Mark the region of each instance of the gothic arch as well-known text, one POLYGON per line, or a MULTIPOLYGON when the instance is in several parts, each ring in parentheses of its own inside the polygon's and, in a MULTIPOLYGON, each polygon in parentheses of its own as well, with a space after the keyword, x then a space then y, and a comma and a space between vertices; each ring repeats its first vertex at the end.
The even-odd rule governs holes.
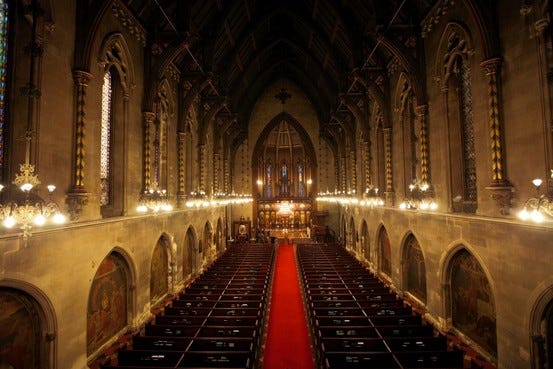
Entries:
POLYGON ((347 235, 348 243, 350 245, 345 245, 348 246, 353 251, 357 253, 358 252, 357 245, 357 233, 355 223, 353 216, 351 216, 349 221, 348 230, 348 237, 347 235))
POLYGON ((206 221, 203 232, 202 239, 199 241, 203 243, 203 259, 206 260, 210 261, 212 256, 213 256, 213 249, 212 251, 213 243, 213 227, 209 221, 206 221))
MULTIPOLYGON (((536 369, 551 368, 553 364, 553 298, 553 281, 550 277, 548 280, 549 285, 546 289, 541 288, 539 294, 535 299, 531 298, 532 304, 529 310, 529 317, 528 322, 531 354, 530 359, 532 365, 532 369, 536 369), (546 363, 550 365, 546 367, 546 363)), ((536 295, 532 293, 532 298, 536 295)))
POLYGON ((442 273, 441 277, 443 289, 444 313, 448 327, 472 342, 493 359, 497 357, 497 335, 495 301, 495 290, 492 279, 479 258, 464 243, 458 243, 450 248, 446 256, 440 261, 442 273))
POLYGON ((217 223, 215 237, 216 250, 218 254, 224 250, 224 240, 223 225, 222 220, 220 217, 217 221, 217 223))
POLYGON ((197 256, 196 241, 197 237, 193 226, 189 226, 185 234, 184 243, 183 269, 183 275, 191 274, 192 275, 196 273, 198 269, 197 256))
POLYGON ((153 307, 155 305, 160 301, 169 293, 171 292, 173 280, 172 272, 173 258, 170 238, 166 234, 162 234, 158 239, 152 251, 152 254, 150 266, 150 302, 153 307))
POLYGON ((108 70, 111 66, 115 67, 120 76, 121 84, 125 93, 130 95, 130 91, 134 86, 134 67, 131 54, 124 36, 120 33, 116 32, 106 36, 101 45, 98 55, 98 62, 103 71, 108 70))
POLYGON ((402 174, 404 185, 404 194, 407 195, 409 188, 408 186, 414 181, 418 179, 418 170, 417 165, 418 161, 417 150, 417 138, 418 136, 415 125, 416 124, 414 94, 413 89, 407 75, 402 71, 398 79, 394 96, 394 110, 396 114, 397 124, 395 131, 401 138, 401 146, 402 170, 402 174))
MULTIPOLYGON (((0 302, 6 302, 6 299, 15 300, 16 304, 27 311, 22 313, 23 325, 28 318, 32 318, 36 321, 30 324, 36 326, 37 332, 30 335, 36 337, 34 343, 30 343, 35 353, 36 365, 46 369, 57 369, 57 321, 54 308, 50 300, 44 292, 35 286, 29 283, 15 279, 0 279, 0 302), (26 314, 31 316, 26 318, 26 314)), ((5 326, 0 319, 0 338, 5 346, 8 344, 8 336, 14 343, 20 336, 20 339, 26 339, 21 336, 22 324, 12 325, 14 331, 10 333, 10 328, 5 326)), ((32 358, 27 357, 23 358, 12 348, 9 352, 20 357, 19 359, 28 360, 32 358)), ((8 319, 13 323, 13 316, 8 319)))
POLYGON ((363 219, 361 227, 361 233, 360 240, 362 251, 362 255, 367 261, 371 261, 371 260, 370 237, 366 220, 364 219, 363 219))
POLYGON ((128 261, 128 255, 121 248, 114 248, 102 261, 99 265, 92 281, 89 293, 87 307, 87 356, 92 358, 114 339, 125 333, 128 328, 132 326, 135 308, 135 282, 133 269, 128 261))
POLYGON ((380 273, 385 275, 390 280, 392 276, 392 264, 391 245, 388 233, 384 225, 380 225, 380 226, 377 232, 377 251, 378 255, 377 260, 377 269, 380 273))
POLYGON ((471 69, 474 63, 472 56, 474 54, 472 37, 469 31, 462 24, 450 22, 445 28, 440 40, 435 63, 435 73, 440 83, 441 91, 443 96, 445 129, 444 145, 445 155, 448 161, 446 168, 448 183, 447 187, 449 207, 451 211, 458 212, 475 213, 477 209, 477 202, 478 198, 475 142, 472 101, 471 69))
POLYGON ((426 305, 427 299, 426 276, 426 270, 424 252, 418 240, 414 234, 410 232, 406 234, 402 243, 401 254, 401 260, 402 290, 406 291, 426 305))

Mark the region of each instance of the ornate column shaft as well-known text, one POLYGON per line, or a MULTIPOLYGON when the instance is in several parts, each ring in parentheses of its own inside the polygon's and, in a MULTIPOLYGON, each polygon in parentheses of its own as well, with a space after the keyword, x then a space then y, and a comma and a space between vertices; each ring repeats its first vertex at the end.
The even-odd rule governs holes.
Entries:
POLYGON ((220 192, 219 184, 220 166, 220 155, 218 152, 213 154, 214 158, 213 169, 213 190, 216 194, 220 192))
POLYGON ((392 129, 388 127, 383 129, 384 133, 385 165, 385 178, 386 188, 385 192, 386 200, 386 204, 389 206, 393 206, 394 200, 393 179, 392 156, 392 129))
POLYGON ((363 149, 364 153, 363 157, 364 161, 364 169, 365 177, 364 190, 369 189, 372 184, 371 162, 372 160, 370 148, 370 139, 365 139, 363 142, 363 149))
POLYGON ((178 132, 178 184, 177 197, 178 201, 177 202, 179 207, 183 207, 181 206, 184 205, 184 199, 186 195, 185 190, 185 163, 186 149, 185 145, 187 133, 185 132, 178 132))
POLYGON ((491 197, 498 205, 500 214, 505 215, 509 214, 510 204, 512 196, 512 187, 506 177, 504 166, 503 143, 503 137, 500 104, 501 83, 500 74, 502 58, 493 58, 484 61, 480 64, 488 78, 488 106, 490 137, 490 142, 492 165, 492 181, 488 189, 492 191, 491 197))
POLYGON ((357 169, 356 154, 355 150, 351 150, 350 152, 351 174, 351 179, 350 181, 351 185, 350 187, 357 192, 357 169))
POLYGON ((502 153, 502 124, 500 114, 500 78, 499 76, 502 60, 501 58, 494 58, 484 61, 480 64, 488 78, 488 106, 490 137, 491 141, 490 143, 492 163, 492 185, 506 185, 506 180, 504 170, 504 161, 502 153))
POLYGON ((420 133, 419 131, 420 149, 420 173, 421 183, 425 184, 429 184, 431 180, 430 177, 430 169, 428 139, 428 130, 427 123, 428 109, 428 105, 424 104, 425 105, 419 105, 415 107, 415 112, 419 121, 420 133))
POLYGON ((346 158, 344 155, 340 160, 340 167, 341 187, 341 191, 346 191, 347 187, 347 177, 346 162, 346 158))
POLYGON ((150 189, 152 183, 151 182, 151 128, 153 121, 154 123, 155 115, 153 112, 145 111, 143 112, 144 130, 144 134, 143 149, 144 155, 143 159, 144 165, 143 179, 144 191, 150 189))
POLYGON ((225 156, 223 159, 223 168, 224 172, 223 185, 223 191, 227 194, 231 192, 230 189, 230 163, 229 159, 225 156))
POLYGON ((204 144, 200 144, 199 147, 199 187, 200 191, 208 192, 206 190, 205 184, 206 168, 205 161, 206 149, 206 145, 204 144))
POLYGON ((86 88, 93 77, 91 73, 81 70, 74 70, 73 75, 75 90, 75 102, 76 106, 75 125, 75 133, 74 142, 75 146, 74 167, 74 173, 72 187, 67 196, 66 201, 71 220, 78 220, 84 207, 88 204, 88 195, 85 186, 84 176, 85 158, 85 146, 84 142, 85 132, 85 106, 86 88))

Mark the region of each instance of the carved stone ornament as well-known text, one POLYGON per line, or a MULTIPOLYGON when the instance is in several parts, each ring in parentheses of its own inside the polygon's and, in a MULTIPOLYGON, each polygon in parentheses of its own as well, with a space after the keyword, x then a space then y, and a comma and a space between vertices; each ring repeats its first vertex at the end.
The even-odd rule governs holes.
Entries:
POLYGON ((490 191, 490 195, 491 199, 495 201, 498 211, 500 215, 506 216, 510 214, 511 203, 513 196, 514 191, 513 187, 507 186, 490 186, 485 188, 490 191))
POLYGON ((75 221, 79 220, 81 214, 84 208, 88 205, 89 193, 83 192, 71 192, 67 194, 66 201, 67 206, 71 221, 75 221))

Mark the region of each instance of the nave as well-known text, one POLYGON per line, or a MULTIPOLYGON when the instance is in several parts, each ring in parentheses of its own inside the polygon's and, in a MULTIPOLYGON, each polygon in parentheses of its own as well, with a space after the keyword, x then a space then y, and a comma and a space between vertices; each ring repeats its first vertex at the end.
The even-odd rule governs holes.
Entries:
POLYGON ((311 361, 320 369, 377 368, 384 369, 435 368, 446 369, 479 367, 465 360, 463 351, 451 347, 446 338, 435 329, 342 247, 338 245, 319 244, 299 245, 245 244, 232 246, 200 276, 172 301, 127 344, 103 369, 212 368, 254 368, 289 369, 310 367, 311 363, 302 360, 302 344, 311 342, 311 361), (308 330, 295 329, 289 325, 303 321, 292 315, 301 314, 305 311, 308 330), (278 292, 296 288, 282 283, 296 284, 301 293, 279 295, 278 292), (287 267, 297 271, 294 280, 278 274, 291 274, 287 267), (267 339, 276 332, 280 339, 267 339), (309 336, 296 338, 297 332, 309 336), (298 312, 295 303, 305 308, 298 312), (290 264, 284 268, 279 262, 290 264))
POLYGON ((398 368, 477 368, 464 361, 464 352, 449 347, 446 337, 438 332, 343 248, 338 245, 316 244, 295 246, 289 245, 248 244, 232 246, 200 276, 170 303, 128 343, 128 347, 120 350, 110 364, 102 365, 104 369, 210 368, 305 368, 311 366, 310 358, 302 361, 302 342, 312 343, 311 358, 317 368, 398 368), (277 291, 294 289, 281 283, 297 284, 301 293, 310 331, 292 328, 299 320, 293 307, 294 297, 277 291), (278 259, 297 272, 295 280, 285 279, 287 271, 283 271, 278 259), (280 339, 266 340, 268 326, 270 335, 281 335, 280 339), (309 337, 294 337, 303 334, 309 337))

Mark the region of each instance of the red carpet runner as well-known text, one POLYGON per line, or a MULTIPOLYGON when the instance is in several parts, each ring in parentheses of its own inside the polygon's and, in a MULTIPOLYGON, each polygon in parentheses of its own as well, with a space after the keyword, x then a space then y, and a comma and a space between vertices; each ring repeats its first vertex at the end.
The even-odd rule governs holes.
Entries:
POLYGON ((267 337, 262 369, 310 369, 314 368, 309 336, 300 290, 293 245, 279 245, 272 294, 267 337))

